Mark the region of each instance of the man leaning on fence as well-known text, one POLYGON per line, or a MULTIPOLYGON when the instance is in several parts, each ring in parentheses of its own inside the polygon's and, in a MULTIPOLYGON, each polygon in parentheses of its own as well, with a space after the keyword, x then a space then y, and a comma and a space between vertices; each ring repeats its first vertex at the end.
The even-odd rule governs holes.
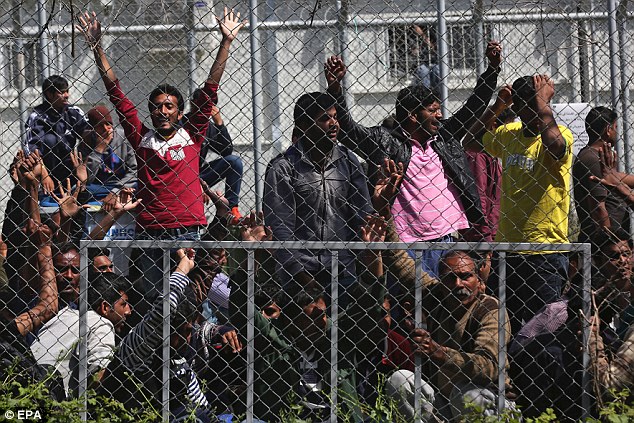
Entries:
MULTIPOLYGON (((286 286, 280 306, 281 312, 277 319, 268 319, 260 309, 254 316, 256 357, 254 364, 255 378, 254 389, 254 412, 257 417, 269 421, 281 421, 285 413, 295 412, 301 421, 328 422, 332 405, 327 395, 335 388, 330 383, 330 373, 333 369, 331 359, 331 332, 333 325, 328 313, 327 292, 318 282, 304 278, 300 274, 286 286)), ((386 337, 381 322, 384 316, 382 305, 386 293, 381 251, 367 250, 360 255, 360 261, 366 270, 349 290, 350 303, 347 309, 339 313, 337 322, 338 334, 337 376, 339 403, 336 412, 338 416, 348 415, 349 421, 358 422, 365 421, 361 411, 363 407, 357 394, 359 367, 364 358, 373 353, 386 337)), ((248 310, 247 291, 248 276, 245 262, 232 277, 233 288, 231 292, 231 321, 242 335, 246 335, 248 310)), ((383 242, 385 235, 385 219, 372 215, 360 228, 360 239, 366 242, 383 242)), ((263 228, 243 228, 243 241, 262 241, 263 228)))
MULTIPOLYGON (((341 84, 346 72, 345 64, 339 57, 330 57, 325 66, 329 92, 338 98, 337 110, 342 130, 346 136, 341 140, 370 164, 372 173, 388 158, 404 165, 406 175, 392 206, 395 224, 401 240, 405 242, 426 241, 451 241, 456 231, 468 228, 470 224, 483 223, 483 214, 479 194, 460 142, 468 127, 483 113, 495 89, 501 61, 501 46, 495 42, 490 42, 487 47, 488 68, 480 77, 473 93, 462 108, 449 119, 442 120, 440 100, 434 92, 422 85, 404 88, 399 92, 396 104, 397 127, 391 132, 380 126, 367 128, 354 122, 346 106, 341 84)), ((423 259, 423 270, 437 276, 437 266, 441 251, 426 250, 423 259)), ((371 180, 375 183, 376 175, 371 173, 371 180)))
MULTIPOLYGON (((500 322, 498 318, 499 300, 484 293, 488 269, 485 257, 478 254, 449 250, 441 258, 439 269, 441 281, 424 279, 423 311, 426 316, 426 329, 415 328, 413 322, 416 273, 413 260, 403 260, 394 263, 402 269, 395 269, 396 273, 405 276, 401 281, 409 291, 400 300, 401 306, 407 311, 403 326, 410 331, 409 335, 414 353, 422 357, 424 365, 421 402, 424 421, 434 421, 439 417, 458 420, 468 411, 465 404, 470 402, 482 408, 486 415, 496 414, 500 322)), ((401 412, 412 419, 415 415, 414 402, 415 385, 414 374, 411 370, 401 369, 393 373, 388 380, 386 388, 388 394, 397 400, 401 412)), ((398 239, 393 229, 388 227, 387 242, 398 239)), ((507 320, 505 347, 510 339, 510 327, 507 320)), ((506 399, 505 407, 511 407, 512 403, 506 399)))
MULTIPOLYGON (((200 152, 213 106, 217 101, 217 90, 228 59, 230 46, 244 23, 240 21, 240 14, 225 9, 223 19, 217 18, 222 37, 218 52, 200 95, 194 102, 196 106, 183 128, 178 125, 183 116, 184 98, 176 87, 165 84, 159 86, 150 93, 148 105, 153 127, 148 129, 140 120, 136 108, 121 90, 119 81, 107 58, 101 43, 102 33, 100 23, 94 14, 85 14, 79 18, 79 28, 85 36, 87 43, 94 52, 95 61, 111 101, 115 107, 127 138, 137 154, 139 187, 137 196, 144 201, 137 217, 137 232, 140 239, 183 239, 196 240, 200 238, 199 231, 206 222, 199 171, 200 152)), ((155 264, 161 262, 161 250, 144 251, 140 259, 140 266, 145 282, 146 295, 150 301, 159 294, 156 285, 162 281, 163 270, 155 264)))
MULTIPOLYGON (((555 93, 554 82, 546 75, 536 75, 517 78, 512 87, 506 86, 501 89, 496 101, 470 129, 464 141, 465 148, 474 151, 485 151, 503 161, 502 192, 499 226, 495 241, 504 242, 525 242, 555 244, 568 242, 568 215, 570 207, 570 193, 573 137, 570 130, 556 123, 550 103, 555 93), (510 103, 521 121, 500 126, 493 132, 487 132, 479 139, 473 135, 481 133, 510 103)), ((521 328, 522 320, 527 321, 545 305, 559 299, 568 273, 568 256, 564 253, 554 251, 514 253, 507 255, 507 267, 508 309, 514 334, 521 328)))

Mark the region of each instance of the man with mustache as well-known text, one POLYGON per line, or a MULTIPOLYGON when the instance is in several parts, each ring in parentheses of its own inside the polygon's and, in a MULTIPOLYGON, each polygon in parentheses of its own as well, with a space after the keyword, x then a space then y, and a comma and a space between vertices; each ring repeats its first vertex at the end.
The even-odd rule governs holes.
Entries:
MULTIPOLYGON (((454 240, 453 233, 484 221, 481 202, 473 176, 460 143, 470 125, 484 112, 496 86, 501 62, 501 45, 496 42, 490 42, 486 50, 489 66, 479 79, 473 93, 462 108, 447 120, 443 120, 440 101, 437 93, 422 85, 407 87, 399 91, 396 103, 396 127, 390 131, 380 126, 368 128, 360 125, 353 121, 346 106, 341 83, 346 73, 346 66, 340 58, 332 57, 325 63, 325 71, 329 92, 338 98, 337 112, 339 116, 342 130, 346 135, 341 141, 370 164, 371 182, 376 182, 376 171, 386 158, 404 164, 405 178, 392 204, 392 213, 399 237, 404 242, 429 241, 445 242, 454 240)), ((428 250, 423 253, 423 269, 433 276, 437 275, 438 261, 442 252, 438 250, 428 250)))
MULTIPOLYGON (((267 170, 263 205, 266 225, 271 227, 274 240, 341 241, 359 241, 359 234, 365 218, 372 210, 365 174, 355 156, 346 148, 337 144, 339 125, 334 98, 328 94, 314 92, 301 95, 294 108, 295 133, 298 137, 296 142, 270 163, 267 170)), ((276 256, 285 283, 300 273, 309 275, 308 280, 314 279, 323 286, 329 285, 332 253, 328 251, 278 250, 276 256)), ((355 255, 350 251, 339 251, 339 283, 344 287, 351 285, 356 280, 355 255)), ((345 292, 340 299, 340 305, 345 306, 345 292)))
MULTIPOLYGON (((440 281, 427 282, 423 299, 423 310, 427 315, 426 328, 414 328, 412 323, 408 323, 413 352, 423 358, 422 404, 424 421, 433 421, 436 416, 451 421, 458 420, 465 411, 465 404, 470 402, 482 408, 486 415, 495 415, 497 398, 499 320, 498 319, 499 303, 497 299, 485 294, 485 275, 487 271, 487 261, 476 253, 450 250, 443 255, 439 263, 440 281)), ((416 412, 413 407, 415 390, 414 373, 409 370, 397 370, 387 381, 386 389, 389 395, 396 398, 401 412, 413 419, 416 412)), ((401 301, 401 305, 413 314, 413 294, 401 301)), ((506 318, 506 345, 510 340, 510 326, 506 318)), ((411 262, 408 266, 412 274, 414 266, 411 262)))

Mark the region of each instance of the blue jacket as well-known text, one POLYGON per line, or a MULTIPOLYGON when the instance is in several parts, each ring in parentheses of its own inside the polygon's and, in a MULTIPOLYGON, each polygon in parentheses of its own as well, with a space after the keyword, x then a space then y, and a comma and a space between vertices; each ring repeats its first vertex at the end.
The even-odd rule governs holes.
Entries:
POLYGON ((84 113, 76 106, 67 106, 60 115, 46 102, 33 109, 26 123, 26 137, 23 147, 26 154, 39 150, 49 174, 57 181, 63 181, 73 175, 73 167, 70 157, 70 153, 75 147, 83 132, 88 126, 84 113))

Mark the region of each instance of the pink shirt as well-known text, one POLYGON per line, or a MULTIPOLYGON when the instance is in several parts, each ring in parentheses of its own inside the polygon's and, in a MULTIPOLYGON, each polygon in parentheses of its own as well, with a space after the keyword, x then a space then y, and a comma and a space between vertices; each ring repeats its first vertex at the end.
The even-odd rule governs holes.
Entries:
POLYGON ((431 146, 431 142, 436 142, 434 137, 426 143, 424 147, 414 140, 409 140, 412 144, 412 156, 399 192, 392 207, 392 212, 398 234, 403 242, 427 241, 442 237, 458 230, 468 228, 469 224, 463 206, 460 201, 457 190, 445 174, 441 159, 431 146))

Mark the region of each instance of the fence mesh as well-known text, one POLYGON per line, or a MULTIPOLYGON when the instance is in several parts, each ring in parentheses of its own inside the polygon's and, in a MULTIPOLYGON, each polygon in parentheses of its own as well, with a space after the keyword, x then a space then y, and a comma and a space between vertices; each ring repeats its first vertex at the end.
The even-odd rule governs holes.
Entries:
POLYGON ((632 163, 630 8, 628 1, 543 2, 539 1, 245 1, 228 4, 196 0, 4 1, 0 2, 0 191, 2 238, 0 283, 3 331, 0 337, 2 410, 8 419, 76 417, 95 421, 106 416, 143 421, 469 421, 504 413, 509 420, 535 417, 552 409, 560 422, 597 417, 618 391, 634 384, 631 211, 632 163), (49 407, 49 398, 66 401, 62 407, 49 407))

